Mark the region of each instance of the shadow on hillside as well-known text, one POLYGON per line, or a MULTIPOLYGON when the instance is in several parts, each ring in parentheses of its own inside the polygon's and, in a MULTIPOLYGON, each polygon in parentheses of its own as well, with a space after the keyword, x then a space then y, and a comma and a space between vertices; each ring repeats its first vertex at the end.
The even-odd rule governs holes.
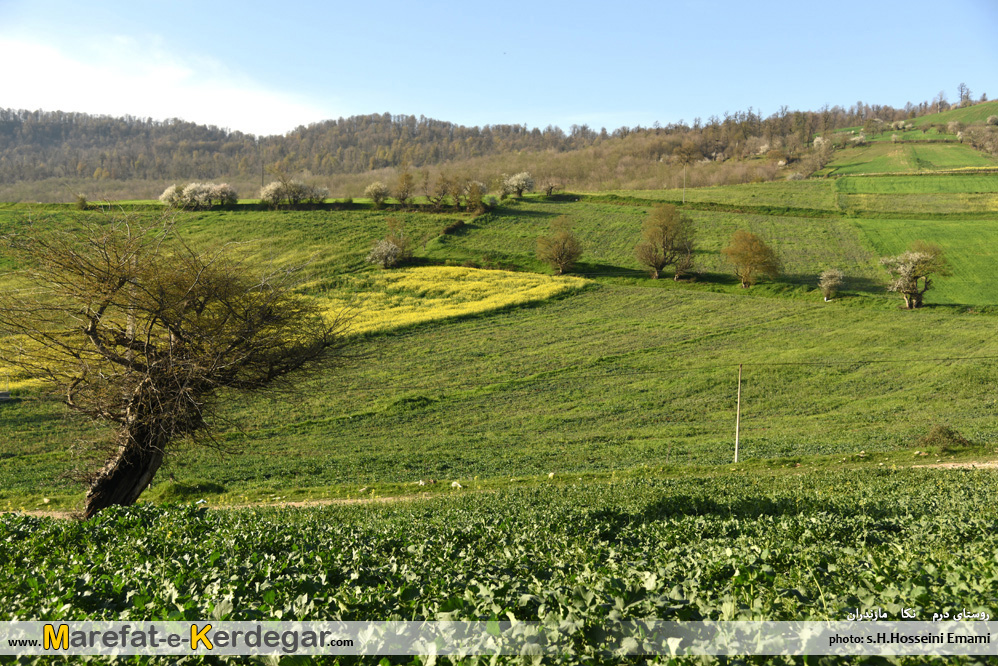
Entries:
POLYGON ((558 214, 553 212, 523 209, 516 205, 512 206, 507 206, 503 205, 493 211, 492 214, 502 217, 512 217, 535 218, 544 219, 558 217, 558 214))
MULTIPOLYGON (((846 275, 844 282, 839 291, 860 292, 872 294, 883 294, 887 292, 883 283, 867 277, 853 276, 846 275)), ((788 284, 806 287, 810 289, 818 289, 819 275, 811 273, 783 273, 778 281, 788 284)))
POLYGON ((614 277, 637 278, 647 278, 649 274, 647 270, 628 268, 610 264, 587 262, 578 262, 573 267, 566 275, 573 275, 583 277, 614 277))

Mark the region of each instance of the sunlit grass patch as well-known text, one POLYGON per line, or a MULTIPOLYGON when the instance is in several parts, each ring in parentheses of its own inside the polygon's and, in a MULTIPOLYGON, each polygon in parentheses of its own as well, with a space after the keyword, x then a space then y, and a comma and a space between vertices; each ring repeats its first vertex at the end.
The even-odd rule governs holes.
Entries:
POLYGON ((436 320, 479 314, 514 306, 537 302, 571 291, 581 289, 589 281, 576 277, 554 277, 530 273, 438 266, 422 267, 340 278, 336 289, 320 297, 327 301, 330 313, 351 312, 350 332, 355 334, 389 330, 436 320))

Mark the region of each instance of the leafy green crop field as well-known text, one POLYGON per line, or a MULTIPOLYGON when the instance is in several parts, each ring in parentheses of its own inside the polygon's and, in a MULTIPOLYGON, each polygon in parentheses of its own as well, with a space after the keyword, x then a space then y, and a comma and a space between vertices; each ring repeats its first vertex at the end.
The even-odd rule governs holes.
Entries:
MULTIPOLYGON (((714 477, 562 485, 375 506, 214 511, 178 506, 112 509, 86 524, 23 516, 0 516, 0 592, 5 600, 2 618, 105 619, 464 620, 510 619, 540 621, 569 631, 558 663, 613 663, 591 631, 619 620, 654 618, 668 620, 844 620, 856 608, 880 608, 895 619, 904 607, 926 621, 936 612, 992 612, 998 602, 998 510, 992 500, 997 484, 990 472, 884 471, 714 477)), ((356 659, 328 657, 324 663, 357 663, 356 659)), ((926 663, 921 658, 891 659, 896 663, 926 663)), ((485 657, 461 663, 489 663, 485 657)))

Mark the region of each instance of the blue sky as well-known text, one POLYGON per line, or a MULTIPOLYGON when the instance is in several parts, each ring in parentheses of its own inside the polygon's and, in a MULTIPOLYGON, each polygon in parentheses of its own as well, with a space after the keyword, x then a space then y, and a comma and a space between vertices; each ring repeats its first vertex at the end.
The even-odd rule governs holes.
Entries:
POLYGON ((901 106, 933 98, 941 90, 953 101, 958 83, 966 83, 975 97, 998 98, 998 2, 987 0, 894 3, 842 0, 834 3, 634 1, 521 4, 450 2, 273 2, 0 0, 0 107, 74 111, 158 118, 175 117, 260 134, 280 134, 313 121, 371 113, 414 114, 470 125, 513 123, 534 126, 587 124, 594 128, 662 124, 754 108, 768 116, 782 105, 801 110, 863 102, 901 106))

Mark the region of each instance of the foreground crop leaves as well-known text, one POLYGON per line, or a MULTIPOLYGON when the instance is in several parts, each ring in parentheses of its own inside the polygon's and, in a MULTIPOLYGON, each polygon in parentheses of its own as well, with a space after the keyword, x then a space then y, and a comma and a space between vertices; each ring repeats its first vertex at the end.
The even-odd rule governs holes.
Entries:
POLYGON ((995 480, 985 472, 945 475, 928 470, 891 473, 799 476, 748 487, 741 479, 707 478, 532 489, 372 507, 206 511, 190 506, 142 506, 110 510, 86 524, 16 515, 0 515, 0 595, 5 601, 2 619, 289 619, 312 620, 516 619, 542 621, 566 638, 572 648, 563 661, 580 664, 599 658, 606 626, 626 619, 842 619, 855 607, 881 607, 893 615, 914 607, 924 620, 947 609, 998 611, 998 507, 994 506, 995 480))

